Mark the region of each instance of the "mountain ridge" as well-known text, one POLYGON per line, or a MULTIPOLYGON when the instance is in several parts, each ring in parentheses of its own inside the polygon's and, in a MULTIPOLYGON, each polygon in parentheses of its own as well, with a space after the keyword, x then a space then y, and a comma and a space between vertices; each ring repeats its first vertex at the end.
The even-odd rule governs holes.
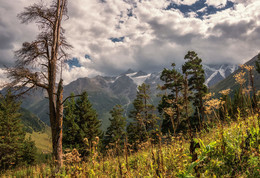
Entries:
MULTIPOLYGON (((163 85, 163 83, 160 79, 161 72, 146 73, 140 70, 135 72, 133 69, 129 69, 125 72, 124 72, 117 76, 102 76, 98 75, 94 77, 90 78, 87 77, 79 78, 64 86, 64 98, 70 95, 72 92, 77 95, 82 93, 84 91, 88 91, 89 99, 93 105, 93 107, 98 113, 99 118, 102 122, 102 127, 104 131, 109 124, 109 120, 108 120, 110 116, 109 111, 117 104, 122 105, 125 110, 125 115, 127 118, 129 111, 133 108, 132 103, 136 96, 137 87, 143 83, 150 85, 151 95, 152 104, 157 105, 160 99, 156 96, 161 92, 157 89, 159 85, 163 85)), ((43 121, 49 125, 48 106, 48 101, 46 98, 45 100, 46 94, 40 90, 37 90, 36 94, 32 94, 24 100, 23 107, 24 107, 37 115, 43 121)), ((206 81, 208 80, 208 84, 213 84, 221 80, 228 75, 234 66, 235 65, 214 65, 204 64, 205 73, 206 81), (220 73, 221 70, 222 74, 214 75, 216 73, 220 73)), ((179 72, 182 69, 178 68, 179 72)))
MULTIPOLYGON (((214 93, 218 93, 222 90, 229 88, 230 89, 234 92, 239 86, 235 81, 234 75, 240 72, 242 70, 239 66, 239 68, 226 78, 218 83, 217 83, 209 89, 214 93)), ((256 70, 253 71, 255 87, 258 91, 260 88, 260 76, 257 72, 256 70)), ((244 64, 256 67, 256 65, 255 63, 258 57, 258 54, 244 64)), ((244 76, 246 80, 245 86, 249 85, 248 80, 247 74, 244 76)))

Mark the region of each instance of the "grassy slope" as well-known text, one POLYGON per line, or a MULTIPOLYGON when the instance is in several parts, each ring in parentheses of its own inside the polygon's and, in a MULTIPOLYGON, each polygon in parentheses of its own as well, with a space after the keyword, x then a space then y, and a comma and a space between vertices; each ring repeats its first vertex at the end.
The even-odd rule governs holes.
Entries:
POLYGON ((51 132, 50 127, 46 126, 45 131, 43 132, 39 132, 27 133, 26 138, 31 137, 32 140, 35 141, 36 146, 39 152, 42 153, 51 153, 52 151, 51 136, 51 132))
MULTIPOLYGON (((189 140, 182 136, 176 138, 172 138, 168 143, 164 143, 161 147, 159 145, 153 146, 148 143, 140 144, 140 152, 128 154, 128 160, 127 162, 124 154, 119 159, 115 156, 115 152, 111 151, 108 157, 104 158, 94 151, 85 162, 78 164, 68 165, 59 176, 76 177, 122 177, 154 177, 191 177, 196 175, 193 166, 198 165, 201 178, 202 177, 260 177, 260 155, 257 142, 260 136, 257 116, 244 119, 238 118, 238 121, 223 125, 223 133, 220 125, 215 126, 207 132, 200 132, 197 136, 200 147, 195 150, 198 155, 197 161, 191 163, 191 157, 189 149, 189 140), (223 150, 223 142, 225 149, 223 150)), ((50 176, 52 167, 48 165, 40 165, 7 173, 7 175, 17 175, 21 176, 28 175, 28 171, 31 172, 29 175, 40 176, 50 176)))

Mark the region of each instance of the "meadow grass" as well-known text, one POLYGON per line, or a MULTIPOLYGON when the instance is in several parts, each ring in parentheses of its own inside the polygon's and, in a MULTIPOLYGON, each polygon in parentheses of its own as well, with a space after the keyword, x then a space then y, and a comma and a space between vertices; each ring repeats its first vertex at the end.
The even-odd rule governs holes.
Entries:
POLYGON ((46 127, 44 130, 44 132, 39 132, 27 133, 26 136, 27 138, 32 137, 30 138, 34 141, 39 153, 42 153, 47 154, 52 152, 51 134, 51 131, 49 127, 46 127))
MULTIPOLYGON (((258 116, 256 115, 243 119, 239 117, 237 121, 221 124, 217 124, 211 128, 196 134, 195 140, 200 146, 195 150, 198 157, 197 161, 192 162, 190 151, 190 139, 186 136, 181 134, 176 137, 163 138, 161 144, 154 145, 149 142, 143 143, 139 145, 139 150, 135 152, 129 148, 128 151, 121 149, 119 156, 115 150, 109 150, 107 156, 103 157, 96 149, 92 149, 90 155, 83 161, 79 161, 77 153, 70 154, 69 162, 65 162, 63 169, 57 174, 54 175, 57 177, 144 177, 233 177, 260 177, 260 162, 259 141, 260 137, 258 121, 258 116)), ((54 169, 52 164, 40 164, 36 165, 7 171, 2 177, 52 177, 54 169)))

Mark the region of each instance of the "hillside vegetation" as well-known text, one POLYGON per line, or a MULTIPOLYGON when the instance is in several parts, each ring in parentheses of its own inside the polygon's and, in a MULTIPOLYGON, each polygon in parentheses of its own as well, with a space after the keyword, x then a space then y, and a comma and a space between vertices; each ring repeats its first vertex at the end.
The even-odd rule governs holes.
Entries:
MULTIPOLYGON (((158 87, 164 92, 157 108, 152 104, 150 86, 144 83, 138 87, 136 97, 133 102, 133 107, 129 114, 131 122, 127 124, 123 108, 118 104, 110 111, 109 124, 106 132, 101 131, 101 123, 98 119, 97 114, 90 101, 87 92, 77 95, 71 94, 70 98, 64 103, 63 128, 63 165, 58 170, 55 166, 56 161, 47 156, 38 162, 36 166, 32 166, 21 167, 17 164, 9 167, 14 170, 6 169, 1 176, 6 177, 107 177, 177 177, 181 178, 196 177, 260 177, 260 108, 260 91, 255 88, 254 66, 246 65, 240 65, 241 69, 233 75, 236 88, 232 90, 228 88, 215 93, 208 92, 205 84, 204 71, 201 64, 201 60, 194 51, 189 51, 185 57, 187 61, 182 67, 183 73, 177 71, 173 62, 172 69, 164 69, 161 74, 160 79, 165 83, 158 87)), ((40 152, 46 155, 51 152, 50 139, 50 131, 47 126, 44 133, 33 132, 28 137, 34 140, 40 152)), ((260 70, 260 66, 255 69, 260 70)), ((9 132, 6 129, 2 131, 9 132)))
MULTIPOLYGON (((91 155, 83 163, 76 149, 70 153, 65 155, 65 166, 62 172, 56 175, 58 177, 183 177, 193 177, 197 176, 206 177, 259 177, 260 171, 259 140, 260 136, 258 124, 259 120, 257 115, 244 118, 238 117, 236 122, 227 121, 222 125, 216 122, 213 127, 196 134, 195 142, 199 143, 195 151, 199 158, 195 162, 191 162, 192 158, 190 154, 189 139, 181 134, 176 137, 162 137, 162 141, 157 145, 152 145, 149 141, 141 144, 138 152, 131 152, 126 144, 124 149, 120 151, 120 156, 116 155, 116 150, 109 150, 108 157, 103 157, 96 149, 96 144, 91 149, 91 155), (195 166, 198 171, 195 174, 195 166)), ((47 177, 52 175, 52 166, 46 165, 38 165, 6 172, 2 177, 8 177, 12 176, 21 177, 27 176, 40 177, 47 177)))
POLYGON ((27 132, 26 137, 31 137, 31 140, 35 142, 35 145, 38 150, 38 153, 48 154, 52 152, 51 137, 51 131, 49 127, 47 125, 43 132, 37 132, 33 131, 32 133, 28 133, 27 132))
POLYGON ((35 132, 44 132, 46 127, 46 124, 42 121, 35 115, 31 112, 23 108, 20 109, 21 117, 21 121, 24 126, 26 132, 30 133, 35 132))

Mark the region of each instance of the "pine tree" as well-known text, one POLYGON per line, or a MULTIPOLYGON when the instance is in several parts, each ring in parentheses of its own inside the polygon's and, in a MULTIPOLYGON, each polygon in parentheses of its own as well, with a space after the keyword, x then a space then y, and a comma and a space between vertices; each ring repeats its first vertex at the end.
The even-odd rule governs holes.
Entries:
POLYGON ((204 116, 203 97, 206 95, 207 91, 207 86, 204 84, 205 80, 204 72, 202 64, 202 59, 198 57, 197 53, 193 51, 187 51, 189 52, 185 55, 184 59, 189 60, 182 66, 183 74, 184 74, 188 76, 188 81, 189 91, 193 93, 189 96, 189 100, 192 101, 195 108, 195 111, 194 118, 198 120, 194 122, 201 126, 203 121, 204 121, 204 116))
POLYGON ((100 137, 102 136, 102 132, 100 129, 101 123, 98 119, 96 111, 92 108, 92 104, 90 102, 88 98, 87 92, 83 92, 80 96, 76 101, 76 103, 72 96, 66 104, 66 106, 64 114, 64 138, 65 145, 63 145, 67 148, 74 148, 78 149, 81 155, 86 156, 88 155, 87 149, 84 140, 87 139, 89 144, 89 147, 91 147, 91 143, 95 140, 96 140, 96 137, 100 137))
POLYGON ((90 143, 95 140, 96 137, 100 137, 102 133, 100 129, 101 123, 98 119, 96 111, 92 108, 92 105, 88 99, 88 97, 87 92, 83 92, 81 97, 77 99, 76 104, 76 113, 79 118, 77 122, 80 128, 79 134, 78 136, 78 140, 84 140, 86 137, 90 143))
POLYGON ((27 163, 31 163, 35 160, 36 150, 35 143, 30 140, 25 140, 25 132, 22 125, 20 120, 21 114, 19 113, 20 107, 20 102, 16 101, 14 97, 9 90, 6 96, 0 96, 0 139, 0 169, 3 169, 15 166, 23 162, 27 163))
POLYGON ((104 138, 104 147, 109 146, 109 144, 114 144, 117 142, 118 145, 123 145, 124 140, 126 132, 125 133, 126 122, 126 118, 122 116, 124 111, 120 105, 116 105, 110 112, 112 118, 109 118, 110 122, 110 126, 107 129, 107 131, 104 138))
POLYGON ((164 118, 162 126, 162 131, 165 133, 169 131, 169 130, 174 133, 180 124, 181 120, 181 105, 183 104, 183 100, 180 94, 181 94, 184 85, 183 84, 184 80, 182 74, 179 73, 175 68, 175 63, 172 63, 173 70, 165 69, 163 70, 160 79, 165 82, 162 88, 164 90, 168 90, 171 92, 167 95, 163 96, 161 102, 158 107, 160 113, 164 115, 164 118))
POLYGON ((128 125, 127 130, 127 134, 129 142, 130 143, 136 145, 133 147, 136 147, 137 142, 143 142, 152 137, 156 133, 157 123, 158 118, 155 113, 155 107, 151 104, 150 103, 150 86, 143 83, 142 85, 138 87, 137 95, 135 100, 133 102, 134 109, 131 111, 129 117, 133 119, 134 122, 128 125))
POLYGON ((31 164, 35 162, 36 158, 37 149, 35 145, 35 144, 34 140, 33 142, 30 136, 29 139, 25 140, 24 140, 23 144, 22 153, 23 162, 22 160, 23 163, 31 164))
POLYGON ((64 109, 64 121, 63 128, 64 132, 63 139, 63 143, 64 149, 69 148, 71 149, 76 148, 78 149, 79 147, 78 143, 74 141, 76 137, 79 132, 79 126, 77 123, 79 118, 77 117, 76 112, 76 103, 74 97, 75 96, 72 92, 71 97, 68 101, 66 101, 64 109))

